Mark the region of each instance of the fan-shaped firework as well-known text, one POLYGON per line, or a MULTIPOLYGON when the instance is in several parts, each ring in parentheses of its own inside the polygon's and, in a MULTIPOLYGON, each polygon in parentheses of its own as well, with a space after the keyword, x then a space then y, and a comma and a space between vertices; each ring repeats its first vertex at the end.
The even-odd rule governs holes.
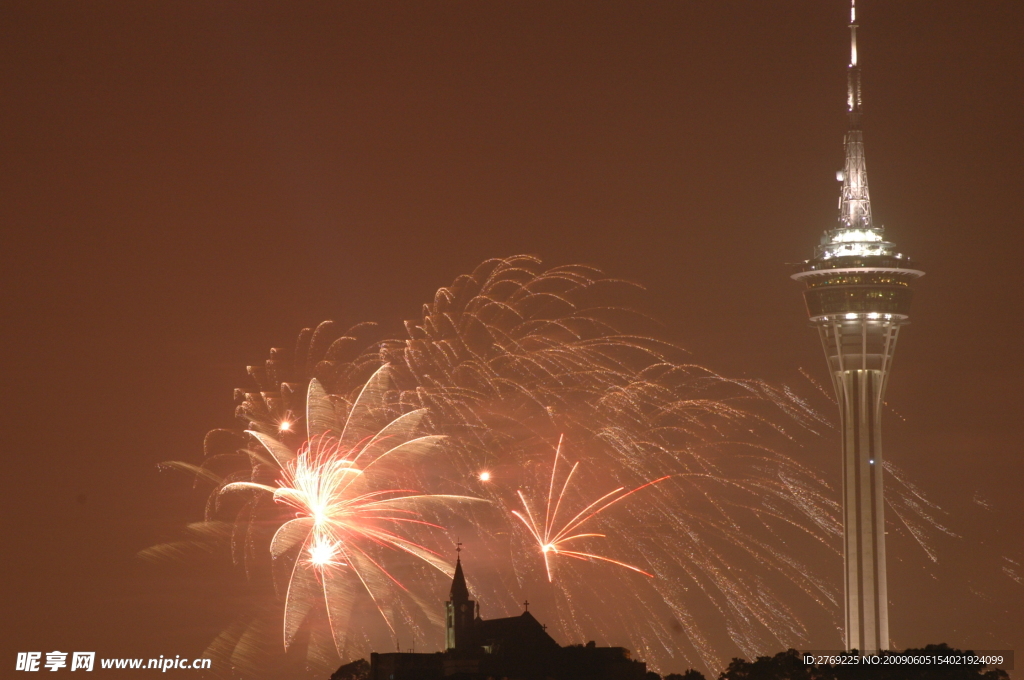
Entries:
POLYGON ((451 576, 452 570, 435 552, 409 538, 407 528, 443 528, 423 519, 423 510, 474 499, 463 496, 427 494, 393 485, 437 445, 439 436, 417 436, 424 409, 401 414, 376 433, 374 407, 378 406, 389 382, 386 366, 372 376, 342 420, 317 380, 309 381, 306 424, 309 439, 295 452, 265 432, 249 431, 278 469, 281 477, 272 485, 251 481, 228 482, 219 493, 253 490, 270 494, 271 499, 294 510, 296 516, 280 525, 270 542, 270 553, 276 560, 295 550, 285 599, 284 634, 286 646, 294 639, 312 604, 311 598, 321 599, 329 618, 331 632, 339 651, 345 650, 356 589, 365 591, 374 601, 390 628, 393 616, 391 603, 398 599, 394 590, 408 591, 388 569, 379 547, 409 554, 451 576))
MULTIPOLYGON (((424 618, 444 600, 446 566, 436 557, 446 544, 435 524, 460 534, 469 547, 467 569, 486 617, 513 613, 524 595, 534 600, 562 643, 595 639, 629 645, 654 668, 700 663, 717 669, 725 635, 746 655, 803 641, 807 633, 792 603, 795 592, 835 617, 836 596, 794 556, 808 547, 838 553, 838 506, 833 491, 805 466, 780 451, 795 431, 826 422, 791 395, 757 380, 730 380, 689 362, 683 350, 634 331, 647 321, 610 301, 630 286, 603 278, 592 268, 573 266, 541 271, 534 257, 489 261, 437 293, 420 320, 405 322, 406 337, 380 339, 376 327, 364 323, 341 333, 330 321, 301 333, 294 356, 275 349, 264 366, 249 369, 258 389, 240 393, 239 417, 246 423, 247 438, 218 431, 207 437, 207 461, 195 471, 217 483, 201 532, 231 531, 234 558, 253 578, 271 558, 310 576, 287 592, 286 637, 294 640, 302 620, 308 623, 310 652, 323 651, 313 621, 321 609, 344 629, 338 653, 349 657, 410 639, 435 649, 442 640, 436 622, 424 618), (415 422, 430 443, 429 462, 409 461, 374 480, 373 490, 416 489, 377 497, 394 499, 393 510, 411 510, 419 515, 378 517, 400 540, 359 568, 378 575, 404 570, 408 577, 363 586, 390 623, 389 639, 369 629, 366 616, 342 625, 333 610, 351 595, 332 596, 329 576, 360 560, 349 529, 317 531, 311 494, 299 491, 300 463, 317 469, 316 478, 348 476, 345 466, 375 444, 374 436, 399 422, 415 422), (639 503, 627 503, 603 519, 602 532, 616 537, 602 545, 602 556, 653 575, 652 579, 615 566, 561 564, 553 583, 536 557, 536 536, 514 517, 522 502, 517 490, 534 499, 545 496, 549 454, 563 432, 581 465, 576 488, 634 488, 658 479, 639 503), (301 516, 287 524, 272 495, 291 504, 301 516), (478 497, 491 503, 462 504, 458 513, 447 512, 454 497, 478 497), (438 501, 405 508, 406 497, 427 495, 438 501), (314 547, 319 570, 296 556, 314 547)), ((232 663, 239 664, 249 649, 235 632, 232 663)), ((416 441, 408 428, 394 442, 416 441)))

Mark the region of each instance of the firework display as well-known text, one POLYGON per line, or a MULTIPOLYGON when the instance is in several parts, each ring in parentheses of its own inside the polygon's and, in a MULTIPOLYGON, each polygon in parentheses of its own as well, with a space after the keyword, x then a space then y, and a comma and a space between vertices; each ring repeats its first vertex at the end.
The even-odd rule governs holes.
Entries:
MULTIPOLYGON (((747 656, 775 647, 798 645, 809 633, 796 612, 803 603, 826 611, 836 623, 838 602, 835 585, 817 577, 797 555, 808 550, 839 556, 838 494, 812 468, 783 451, 795 435, 829 427, 826 420, 787 390, 758 381, 728 379, 691 362, 684 351, 643 331, 644 318, 619 305, 619 292, 631 288, 583 265, 546 269, 532 256, 488 261, 442 290, 402 335, 389 337, 370 323, 343 330, 329 321, 301 333, 294 354, 274 349, 265 365, 249 368, 256 388, 237 393, 244 433, 219 430, 208 434, 203 464, 173 463, 212 485, 205 522, 191 526, 189 540, 147 550, 148 556, 177 555, 197 540, 226 543, 242 577, 269 593, 266 601, 219 637, 212 648, 236 667, 257 668, 271 630, 290 650, 323 667, 403 645, 433 651, 441 636, 440 605, 449 584, 454 543, 461 539, 473 564, 471 588, 488 617, 515 615, 524 596, 538 603, 562 644, 597 639, 625 644, 654 668, 691 664, 717 667, 731 651, 716 642, 724 637, 747 656), (559 460, 576 461, 565 474, 559 460)), ((890 501, 917 539, 927 544, 923 527, 935 523, 918 491, 898 483, 890 501)))
POLYGON ((539 524, 527 500, 521 491, 516 492, 523 504, 524 513, 513 511, 513 515, 520 519, 537 541, 539 550, 543 556, 548 580, 553 581, 551 561, 552 555, 563 555, 584 561, 605 561, 653 577, 653 575, 631 565, 594 554, 568 549, 569 542, 589 538, 605 538, 605 534, 587 533, 572 533, 605 510, 634 493, 669 478, 665 476, 627 492, 621 487, 608 492, 586 506, 563 525, 558 523, 559 513, 572 479, 580 464, 576 462, 562 481, 558 492, 555 491, 559 460, 561 456, 564 438, 560 438, 555 455, 543 524, 539 524))
POLYGON ((310 595, 314 592, 328 614, 331 633, 339 651, 345 650, 354 598, 352 589, 358 587, 371 598, 394 633, 392 603, 401 601, 400 592, 407 590, 388 570, 386 557, 379 555, 381 547, 404 552, 450 576, 451 570, 438 554, 408 538, 399 529, 407 523, 440 530, 441 526, 422 519, 422 508, 475 499, 461 496, 420 494, 408 489, 388 488, 437 446, 440 436, 415 436, 424 413, 423 408, 400 415, 375 433, 370 414, 388 388, 387 366, 377 371, 348 410, 339 414, 316 378, 309 382, 306 419, 307 439, 295 454, 280 441, 261 431, 247 431, 265 450, 264 462, 277 469, 279 476, 274 485, 244 480, 225 484, 218 493, 251 490, 269 494, 273 501, 295 511, 295 518, 282 523, 270 541, 270 553, 276 561, 295 549, 285 599, 284 631, 286 648, 295 637, 311 606, 310 595))

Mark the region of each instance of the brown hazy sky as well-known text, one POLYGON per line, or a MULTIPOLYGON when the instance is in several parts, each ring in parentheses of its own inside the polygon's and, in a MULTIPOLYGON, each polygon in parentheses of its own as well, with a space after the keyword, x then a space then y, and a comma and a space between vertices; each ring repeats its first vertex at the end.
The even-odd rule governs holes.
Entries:
MULTIPOLYGON (((4 360, 0 454, 3 458, 3 666, 20 650, 96 650, 101 656, 198 655, 237 605, 216 596, 226 575, 152 570, 133 556, 200 515, 202 500, 183 479, 157 473, 160 460, 198 459, 206 430, 232 424, 232 388, 246 384, 245 367, 321 319, 395 321, 415 316, 434 290, 488 257, 535 252, 551 265, 585 262, 647 286, 650 311, 666 322, 665 334, 723 373, 798 383, 800 366, 822 381, 826 364, 787 264, 808 257, 821 232, 834 223, 845 116, 846 6, 843 0, 677 2, 360 3, 256 2, 0 2, 0 337, 4 360)), ((911 326, 903 332, 890 389, 885 453, 949 514, 942 517, 962 538, 945 540, 935 565, 913 544, 890 544, 891 635, 900 647, 943 641, 967 648, 1024 650, 1024 586, 1006 574, 1024 555, 1022 350, 1024 3, 1011 0, 863 0, 860 9, 867 154, 875 217, 928 274, 917 287, 911 326)), ((822 442, 823 469, 838 472, 838 447, 822 442)), ((823 630, 814 647, 839 647, 836 631, 823 630)))

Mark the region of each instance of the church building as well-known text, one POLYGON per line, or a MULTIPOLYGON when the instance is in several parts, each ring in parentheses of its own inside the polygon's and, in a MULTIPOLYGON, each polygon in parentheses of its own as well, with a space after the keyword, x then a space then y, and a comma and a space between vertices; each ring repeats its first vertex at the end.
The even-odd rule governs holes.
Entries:
POLYGON ((479 607, 470 597, 459 556, 457 562, 446 611, 445 651, 433 653, 371 653, 370 680, 644 680, 647 664, 631 659, 628 649, 620 647, 597 647, 593 641, 585 645, 560 646, 528 610, 519 616, 487 620, 480 618, 479 607))

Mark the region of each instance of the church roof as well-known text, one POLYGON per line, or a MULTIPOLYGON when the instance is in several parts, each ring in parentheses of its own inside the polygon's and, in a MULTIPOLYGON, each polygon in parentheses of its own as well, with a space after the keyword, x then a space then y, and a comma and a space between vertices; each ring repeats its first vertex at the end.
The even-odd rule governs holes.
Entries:
POLYGON ((453 602, 457 600, 464 601, 469 601, 469 593, 461 564, 461 560, 457 557, 457 561, 452 584, 449 596, 449 600, 453 602))
POLYGON ((476 631, 478 639, 483 645, 491 641, 499 641, 505 644, 514 643, 557 649, 561 646, 546 632, 546 628, 541 624, 528 611, 519 616, 487 620, 477 620, 476 625, 476 631))

